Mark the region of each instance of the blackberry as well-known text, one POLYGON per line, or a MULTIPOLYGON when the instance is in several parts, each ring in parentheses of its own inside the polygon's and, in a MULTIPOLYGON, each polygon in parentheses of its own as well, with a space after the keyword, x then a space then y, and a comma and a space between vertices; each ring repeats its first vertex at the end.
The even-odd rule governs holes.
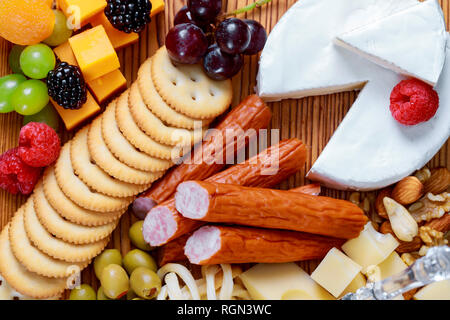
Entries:
POLYGON ((106 16, 112 25, 117 29, 124 32, 129 33, 133 32, 138 33, 143 30, 146 25, 151 21, 150 14, 152 7, 151 1, 147 0, 107 0, 107 5, 104 11, 106 16))
POLYGON ((82 105, 86 103, 87 97, 87 93, 86 84, 79 67, 71 65, 65 62, 62 62, 57 65, 55 69, 50 71, 47 76, 48 94, 57 104, 66 109, 79 109, 82 105))

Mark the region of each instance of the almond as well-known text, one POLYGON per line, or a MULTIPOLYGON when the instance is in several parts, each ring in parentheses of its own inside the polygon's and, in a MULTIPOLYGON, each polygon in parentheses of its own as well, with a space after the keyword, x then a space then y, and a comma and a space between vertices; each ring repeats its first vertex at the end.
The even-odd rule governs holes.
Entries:
POLYGON ((387 187, 379 191, 379 192, 375 201, 375 208, 378 215, 385 219, 388 219, 388 216, 385 208, 383 202, 383 198, 386 197, 391 197, 392 188, 391 187, 387 187))
POLYGON ((403 205, 407 205, 413 203, 419 199, 424 193, 424 186, 417 177, 413 176, 409 176, 404 178, 396 184, 392 192, 392 198, 399 203, 403 205))
POLYGON ((444 214, 441 218, 434 219, 425 224, 425 226, 429 227, 437 231, 445 233, 449 231, 450 231, 450 214, 446 213, 448 214, 444 214))
POLYGON ((391 223, 389 221, 385 221, 380 227, 380 232, 384 234, 390 233, 399 242, 399 246, 394 250, 398 252, 399 253, 407 253, 419 250, 422 245, 422 241, 420 237, 416 236, 409 242, 402 241, 397 238, 393 230, 392 229, 391 223))
POLYGON ((436 168, 431 171, 431 175, 429 179, 424 183, 424 192, 427 193, 429 192, 433 194, 439 194, 447 190, 450 186, 450 171, 446 168, 442 167, 440 168, 436 168))

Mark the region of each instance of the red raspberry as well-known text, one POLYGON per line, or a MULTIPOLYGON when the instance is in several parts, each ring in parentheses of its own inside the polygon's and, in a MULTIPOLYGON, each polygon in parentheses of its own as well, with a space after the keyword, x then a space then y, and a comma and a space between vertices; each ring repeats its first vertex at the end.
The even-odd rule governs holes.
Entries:
POLYGON ((439 106, 439 97, 436 91, 431 86, 424 82, 417 79, 410 79, 402 81, 392 90, 390 98, 390 110, 393 117, 402 124, 407 125, 415 125, 419 123, 427 121, 434 116, 439 106))
POLYGON ((23 194, 30 194, 33 190, 41 174, 41 168, 30 167, 20 159, 18 148, 7 150, 4 154, 0 155, 0 187, 14 194, 20 192, 23 194))
POLYGON ((44 167, 49 165, 55 161, 58 157, 60 152, 60 140, 56 132, 50 127, 47 124, 35 122, 31 122, 21 128, 19 139, 19 155, 24 162, 30 166, 35 167, 44 167))

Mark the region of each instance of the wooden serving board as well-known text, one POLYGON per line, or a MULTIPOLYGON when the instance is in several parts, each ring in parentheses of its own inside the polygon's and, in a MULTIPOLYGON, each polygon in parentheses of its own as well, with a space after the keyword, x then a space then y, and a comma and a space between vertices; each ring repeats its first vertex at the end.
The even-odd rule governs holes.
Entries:
MULTIPOLYGON (((353 103, 357 96, 356 92, 341 93, 273 103, 268 104, 273 113, 271 128, 280 128, 280 140, 296 136, 309 146, 309 153, 304 169, 280 185, 283 190, 308 183, 304 176, 317 158, 353 103)), ((185 0, 166 0, 165 11, 154 18, 150 25, 140 36, 139 42, 118 52, 122 71, 126 77, 129 85, 136 79, 139 66, 160 47, 164 44, 165 36, 171 26, 176 12, 185 4, 185 0)), ((234 97, 232 106, 236 106, 239 102, 248 95, 254 93, 258 63, 258 57, 245 57, 245 64, 242 72, 233 78, 234 97)), ((294 0, 272 0, 272 2, 247 14, 238 17, 254 19, 263 24, 268 32, 272 29, 285 12, 297 1, 294 0)), ((19 133, 22 123, 22 117, 16 113, 0 114, 0 153, 17 146, 19 133)), ((129 226, 137 219, 132 214, 128 213, 123 216, 119 225, 114 232, 108 248, 117 248, 124 254, 130 250, 131 246, 128 235, 129 226)), ((6 225, 18 207, 25 201, 26 197, 14 195, 0 189, 0 229, 6 225)), ((450 145, 448 141, 441 150, 429 163, 429 167, 450 166, 450 145)), ((8 55, 11 45, 0 37, 0 76, 11 73, 8 66, 8 55)), ((255 0, 224 0, 224 8, 228 12, 252 3, 255 0)), ((83 271, 82 279, 83 283, 89 283, 97 290, 98 283, 91 266, 90 267, 83 271)), ((339 198, 348 199, 349 193, 323 188, 323 195, 339 198)), ((439 0, 445 14, 448 30, 450 13, 450 0, 439 0)), ((301 264, 308 273, 317 266, 317 261, 309 261, 301 264)), ((65 141, 74 134, 61 130, 61 137, 65 141)), ((301 32, 301 30, 292 30, 292 32, 301 32)))

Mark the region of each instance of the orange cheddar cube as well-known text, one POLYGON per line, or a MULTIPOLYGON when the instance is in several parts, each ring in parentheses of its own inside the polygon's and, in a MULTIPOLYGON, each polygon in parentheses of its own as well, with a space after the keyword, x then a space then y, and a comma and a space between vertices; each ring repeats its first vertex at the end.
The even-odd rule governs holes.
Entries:
POLYGON ((100 25, 69 38, 69 43, 78 63, 79 66, 87 82, 91 81, 109 73, 119 68, 120 64, 117 54, 106 33, 105 28, 101 25, 100 25))
POLYGON ((59 7, 73 25, 78 29, 87 23, 89 19, 100 12, 104 10, 107 4, 106 0, 58 0, 59 7), (79 25, 79 27, 76 26, 79 25))
POLYGON ((66 62, 72 65, 78 66, 76 59, 70 46, 68 42, 66 42, 53 49, 55 54, 61 61, 66 62))
POLYGON ((85 104, 79 109, 75 110, 65 109, 60 106, 52 100, 51 101, 57 111, 61 117, 66 127, 66 129, 70 131, 79 125, 84 121, 100 112, 101 109, 90 92, 87 92, 87 100, 85 104))
MULTIPOLYGON (((111 96, 125 88, 127 85, 125 77, 122 74, 119 69, 117 69, 103 76, 93 80, 86 82, 96 99, 98 103, 102 103, 107 100, 111 96)), ((53 49, 57 57, 62 61, 69 63, 69 64, 78 66, 76 59, 70 46, 68 42, 67 42, 53 49)))
POLYGON ((91 91, 96 98, 97 102, 101 104, 117 93, 118 93, 127 87, 127 82, 125 78, 119 69, 115 70, 97 79, 91 81, 87 83, 91 91))
POLYGON ((164 1, 165 0, 152 0, 152 4, 151 17, 152 17, 157 14, 163 11, 165 6, 164 1))
POLYGON ((107 34, 113 46, 116 50, 124 47, 133 43, 137 42, 139 38, 138 34, 133 32, 131 33, 126 33, 114 28, 107 18, 103 12, 100 13, 90 20, 91 25, 94 27, 100 25, 104 27, 107 34))

